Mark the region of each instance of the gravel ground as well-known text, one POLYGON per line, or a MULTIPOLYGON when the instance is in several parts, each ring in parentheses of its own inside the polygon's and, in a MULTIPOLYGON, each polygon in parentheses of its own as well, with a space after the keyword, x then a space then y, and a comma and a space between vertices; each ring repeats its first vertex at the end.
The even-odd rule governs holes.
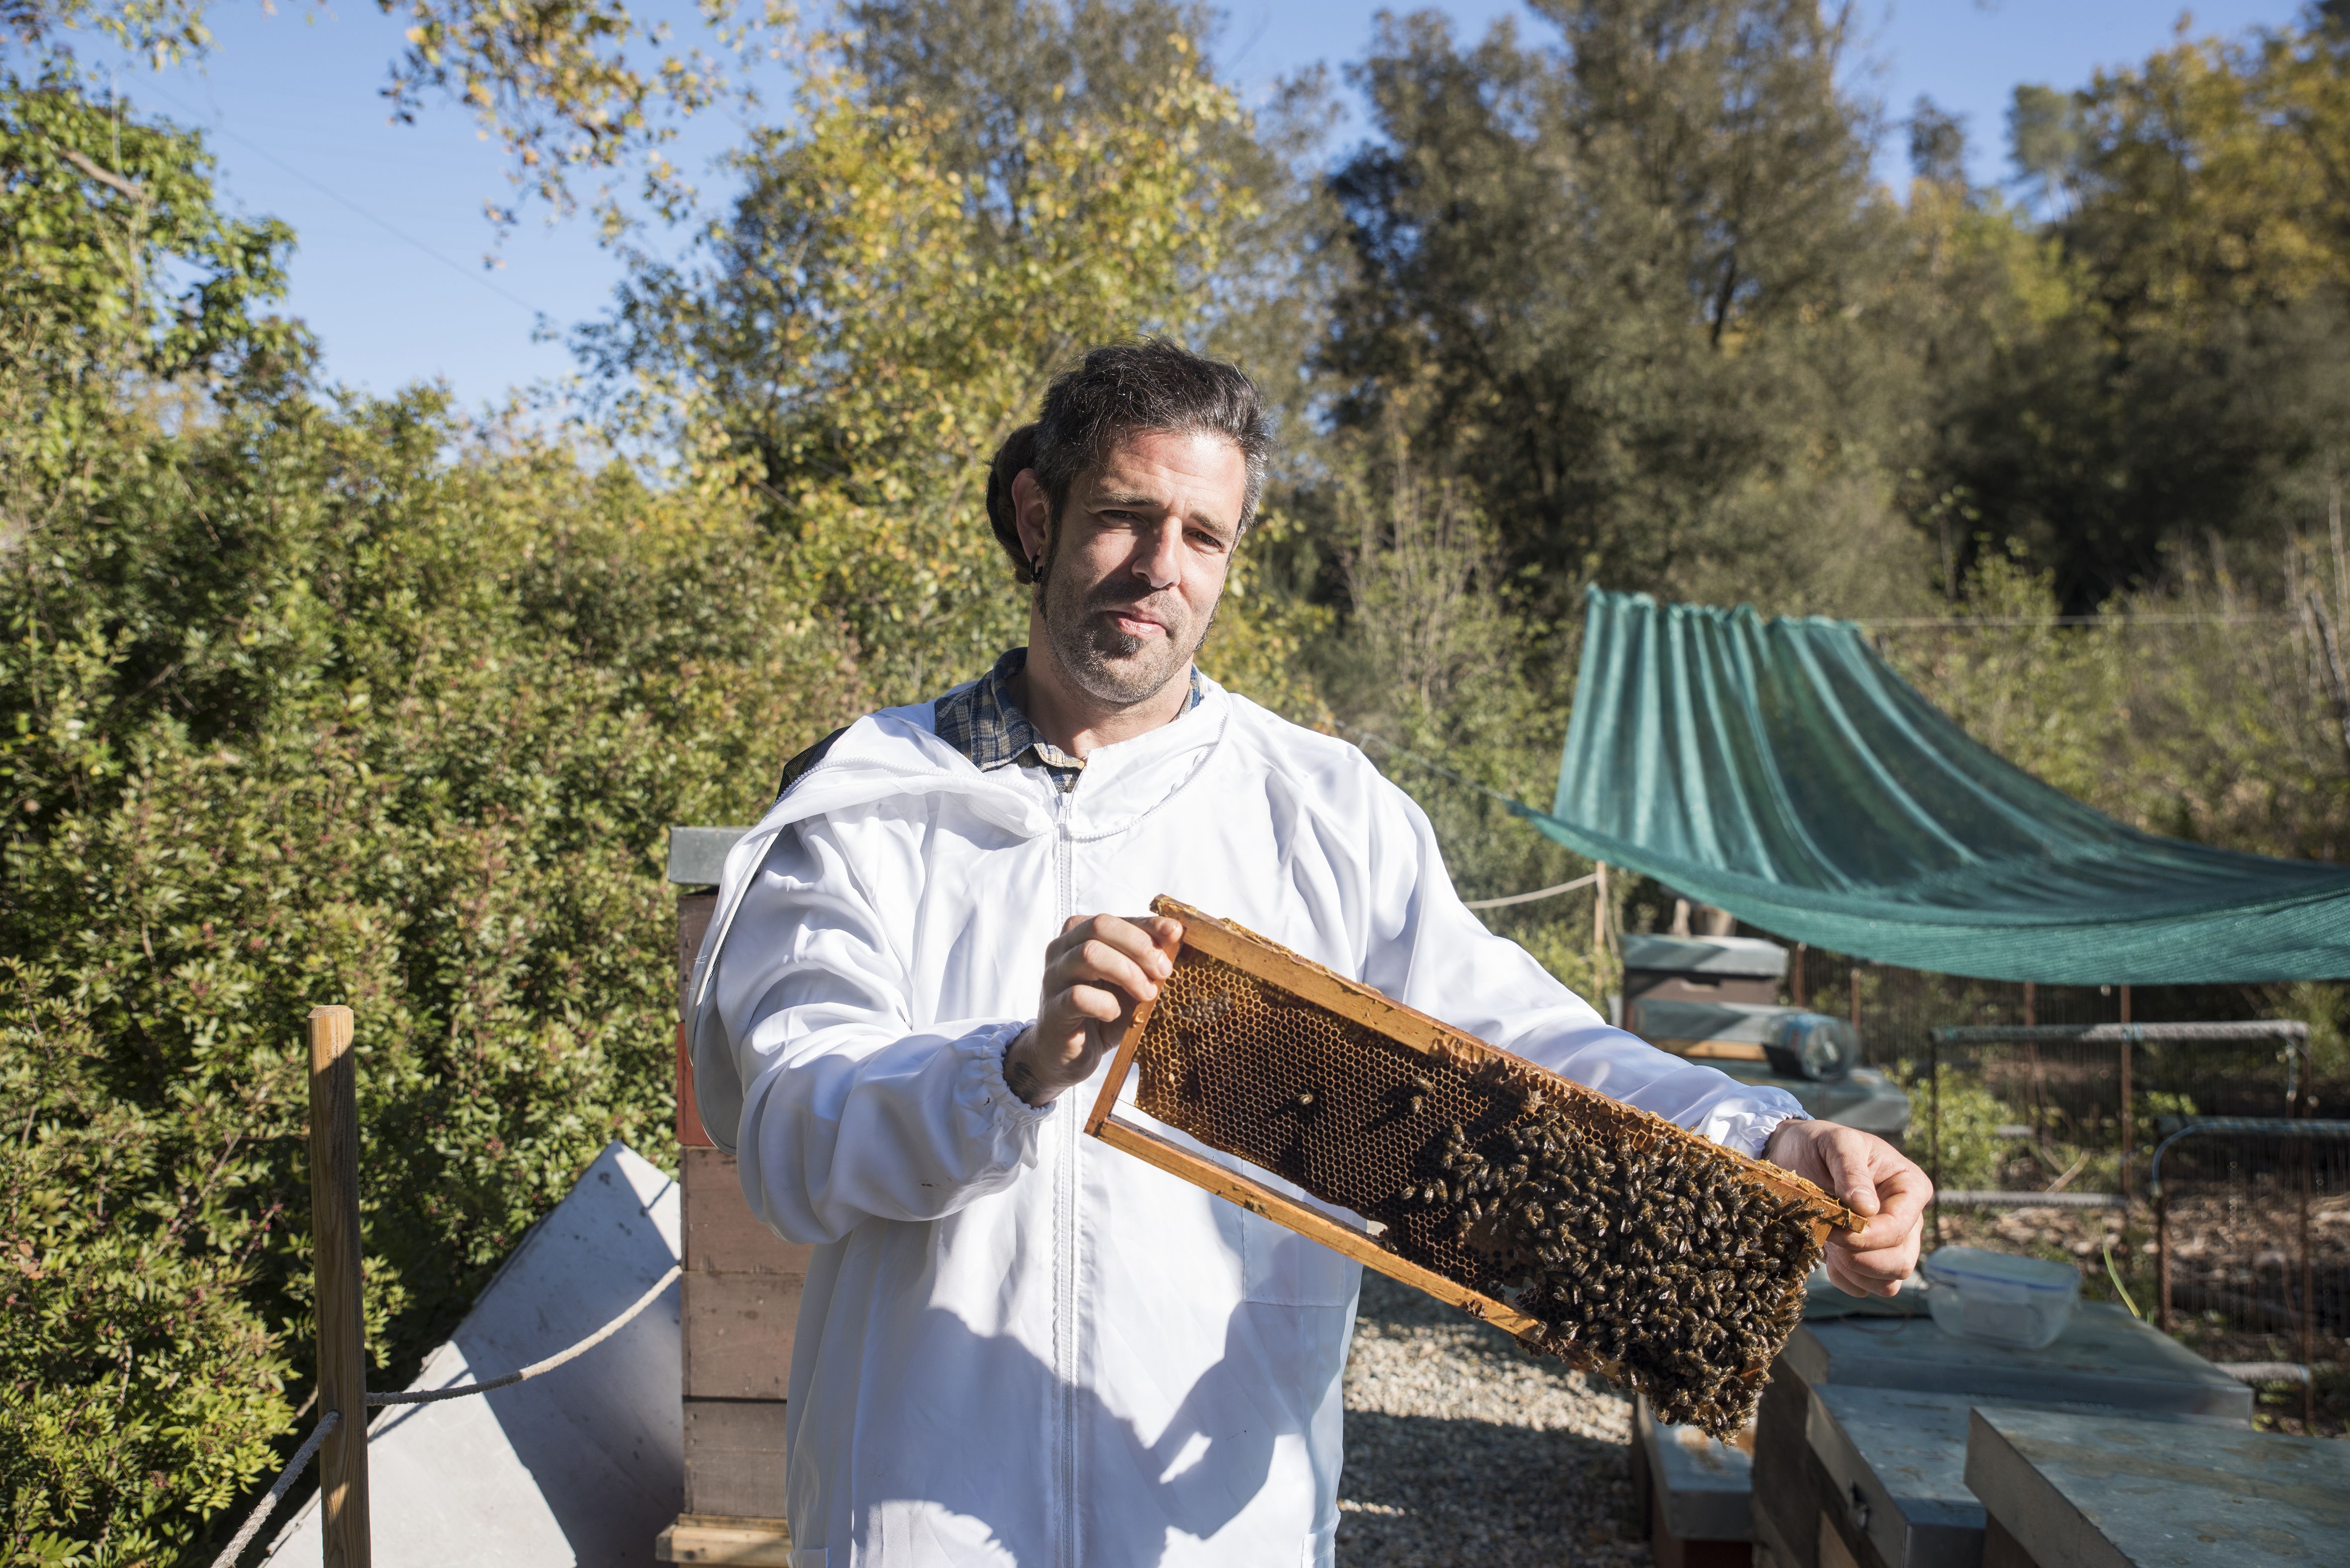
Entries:
POLYGON ((1648 1563, 1649 1552, 1629 1522, 1630 1401, 1612 1386, 1555 1360, 1527 1355, 1512 1339, 1407 1286, 1367 1270, 1346 1388, 1347 1449, 1336 1555, 1345 1568, 1473 1563, 1478 1568, 1648 1563))

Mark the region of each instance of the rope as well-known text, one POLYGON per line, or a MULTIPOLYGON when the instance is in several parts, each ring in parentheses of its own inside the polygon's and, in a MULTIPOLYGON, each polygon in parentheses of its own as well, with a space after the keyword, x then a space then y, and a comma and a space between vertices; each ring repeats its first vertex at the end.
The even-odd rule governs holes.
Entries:
POLYGON ((365 1400, 369 1407, 421 1405, 485 1393, 513 1386, 552 1371, 590 1350, 623 1328, 661 1295, 681 1274, 681 1266, 673 1265, 628 1309, 588 1337, 551 1356, 499 1377, 435 1390, 395 1393, 368 1393, 365 1400))
POLYGON ((1528 892, 1510 896, 1465 902, 1465 907, 1471 909, 1481 909, 1508 907, 1539 900, 1589 886, 1598 880, 1598 874, 1595 872, 1571 881, 1528 892))
POLYGON ((322 1442, 339 1422, 340 1412, 330 1410, 325 1413, 311 1433, 286 1465, 267 1493, 258 1502, 238 1532, 214 1561, 213 1568, 232 1568, 320 1447, 322 1442))
POLYGON ((2298 618, 2294 611, 2208 614, 2167 613, 2004 618, 1936 618, 1927 617, 1859 618, 1858 623, 1866 629, 1948 628, 1960 629, 2099 627, 2126 628, 2149 625, 2224 625, 2279 621, 2298 618))
POLYGON ((1947 1207, 1995 1208, 2126 1209, 2126 1200, 2118 1195, 2054 1191, 1967 1189, 1936 1190, 1935 1200, 1947 1207))

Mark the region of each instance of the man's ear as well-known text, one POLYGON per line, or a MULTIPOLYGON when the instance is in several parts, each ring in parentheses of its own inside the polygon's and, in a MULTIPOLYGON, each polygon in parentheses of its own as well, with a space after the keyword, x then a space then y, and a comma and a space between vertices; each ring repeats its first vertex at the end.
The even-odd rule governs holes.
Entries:
POLYGON ((1032 564, 1042 562, 1048 545, 1050 533, 1050 502, 1034 470, 1024 468, 1013 479, 1012 491, 1016 526, 1024 553, 1032 564))

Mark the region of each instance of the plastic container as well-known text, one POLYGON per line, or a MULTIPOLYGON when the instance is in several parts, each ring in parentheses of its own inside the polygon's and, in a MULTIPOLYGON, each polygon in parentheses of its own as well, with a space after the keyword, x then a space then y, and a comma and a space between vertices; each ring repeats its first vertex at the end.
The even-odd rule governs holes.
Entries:
POLYGON ((1924 1260, 1922 1270, 1929 1283, 1928 1301, 1935 1323, 1942 1331, 1978 1341, 2016 1348, 2037 1349, 2050 1345, 2062 1334, 2078 1302, 2081 1274, 2074 1265, 1952 1245, 1935 1251, 1924 1260))

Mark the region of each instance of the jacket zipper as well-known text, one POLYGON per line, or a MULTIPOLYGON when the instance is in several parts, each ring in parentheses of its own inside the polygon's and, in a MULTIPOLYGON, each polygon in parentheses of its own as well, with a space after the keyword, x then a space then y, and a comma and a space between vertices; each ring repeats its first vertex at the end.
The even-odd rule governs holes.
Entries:
MULTIPOLYGON (((1083 1568, 1078 1536, 1078 1378, 1080 1330, 1077 1303, 1081 1139, 1078 1135, 1081 1093, 1063 1094, 1057 1120, 1062 1146, 1061 1179, 1055 1203, 1056 1343, 1060 1399, 1056 1415, 1062 1510, 1055 1552, 1058 1568, 1083 1568)), ((1056 801, 1055 853, 1057 915, 1055 932, 1075 913, 1074 856, 1070 817, 1073 791, 1060 791, 1056 801)))

